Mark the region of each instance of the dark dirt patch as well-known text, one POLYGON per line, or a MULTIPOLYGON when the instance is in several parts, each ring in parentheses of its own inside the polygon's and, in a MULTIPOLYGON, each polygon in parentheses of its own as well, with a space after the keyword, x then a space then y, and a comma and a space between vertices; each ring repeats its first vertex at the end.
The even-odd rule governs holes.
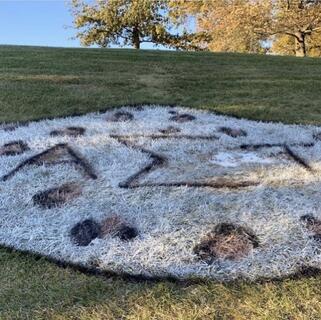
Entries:
POLYGON ((234 138, 240 137, 243 136, 247 136, 247 132, 241 129, 235 129, 227 127, 221 127, 217 130, 220 132, 230 136, 234 138))
POLYGON ((86 246, 90 244, 90 242, 96 238, 100 237, 101 233, 101 228, 99 224, 93 220, 91 219, 87 219, 83 221, 78 223, 71 229, 70 234, 70 235, 72 242, 79 246, 86 246))
POLYGON ((178 112, 174 110, 169 110, 168 113, 172 115, 176 115, 178 112))
POLYGON ((195 120, 196 118, 195 116, 188 114, 176 114, 169 118, 170 121, 174 121, 179 123, 183 123, 195 120))
POLYGON ((19 141, 13 141, 9 143, 4 144, 1 148, 0 146, 0 156, 12 156, 21 154, 25 152, 26 151, 30 150, 30 149, 26 143, 21 140, 17 140, 19 141))
POLYGON ((194 247, 193 252, 201 259, 210 263, 215 259, 232 260, 239 260, 247 256, 253 248, 258 247, 259 243, 257 237, 253 233, 253 232, 241 226, 234 225, 229 223, 220 223, 206 237, 202 239, 201 243, 194 247))
POLYGON ((129 112, 125 111, 120 111, 116 112, 111 116, 107 118, 107 121, 115 122, 119 122, 132 121, 134 118, 133 114, 129 112))
POLYGON ((66 183, 61 186, 42 191, 34 195, 32 199, 34 204, 46 209, 57 207, 61 207, 61 206, 77 197, 81 194, 81 189, 79 185, 75 183, 66 183))
POLYGON ((164 129, 160 129, 159 132, 163 134, 172 134, 181 132, 181 129, 173 126, 170 126, 164 129))
POLYGON ((67 127, 65 128, 54 130, 50 132, 50 136, 65 136, 76 137, 81 136, 85 134, 86 129, 82 127, 67 127))

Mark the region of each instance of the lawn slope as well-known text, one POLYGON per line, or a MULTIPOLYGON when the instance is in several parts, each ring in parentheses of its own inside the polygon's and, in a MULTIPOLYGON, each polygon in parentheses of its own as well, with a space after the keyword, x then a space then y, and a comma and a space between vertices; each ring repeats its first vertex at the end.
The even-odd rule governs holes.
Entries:
MULTIPOLYGON (((83 49, 61 49, 2 46, 0 50, 0 122, 20 121, 82 113, 127 104, 153 103, 164 104, 179 104, 192 107, 205 108, 246 118, 289 122, 321 124, 321 64, 319 59, 303 59, 249 55, 146 51, 83 49)), ((185 319, 321 319, 321 276, 313 276, 254 284, 239 282, 224 284, 213 282, 203 284, 160 282, 135 282, 117 278, 106 278, 86 275, 68 268, 60 268, 42 258, 15 252, 2 248, 0 252, 0 319, 111 319, 185 319)))
POLYGON ((247 118, 302 123, 321 123, 321 64, 319 59, 299 59, 291 57, 280 57, 253 55, 174 52, 94 49, 68 49, 28 47, 0 46, 0 122, 36 119, 82 113, 128 104, 152 103, 159 104, 174 104, 207 109, 247 118))

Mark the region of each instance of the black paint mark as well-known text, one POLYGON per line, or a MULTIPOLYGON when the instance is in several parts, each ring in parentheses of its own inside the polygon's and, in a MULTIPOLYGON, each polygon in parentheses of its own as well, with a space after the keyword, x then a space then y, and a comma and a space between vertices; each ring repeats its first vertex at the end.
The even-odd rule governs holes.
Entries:
POLYGON ((258 185, 258 182, 250 181, 233 181, 225 179, 219 178, 215 181, 203 182, 191 182, 187 181, 168 183, 145 183, 139 184, 138 181, 144 176, 150 172, 159 168, 167 164, 168 160, 165 156, 156 153, 136 145, 123 138, 125 136, 116 136, 114 135, 110 137, 117 139, 121 143, 128 147, 138 150, 150 156, 151 162, 134 174, 119 184, 119 188, 125 188, 129 189, 145 187, 185 187, 206 188, 206 187, 218 189, 221 188, 226 188, 233 189, 244 188, 258 185))
POLYGON ((169 118, 170 121, 174 121, 179 123, 183 123, 195 120, 196 118, 195 116, 188 114, 176 114, 169 118))
POLYGON ((291 157, 296 163, 303 167, 307 170, 309 171, 313 171, 312 167, 302 158, 298 155, 292 150, 290 149, 288 145, 284 145, 284 150, 286 151, 287 155, 291 157))
POLYGON ((93 220, 91 219, 87 219, 83 221, 78 223, 72 228, 70 232, 70 236, 72 240, 76 245, 81 246, 85 246, 89 245, 91 241, 99 237, 100 237, 101 232, 101 228, 99 224, 93 220))
POLYGON ((97 179, 97 175, 94 173, 93 169, 87 161, 73 149, 66 144, 58 144, 42 152, 27 159, 22 162, 15 168, 1 178, 2 181, 5 181, 14 176, 15 174, 26 166, 35 165, 39 166, 44 164, 55 165, 60 163, 73 164, 82 169, 86 175, 92 179, 97 179), (71 160, 52 161, 60 158, 63 153, 71 158, 71 160))
POLYGON ((135 134, 133 135, 112 135, 109 137, 116 139, 120 139, 124 140, 141 138, 158 139, 178 139, 199 140, 217 140, 218 138, 217 136, 213 135, 188 135, 184 134, 180 135, 164 134, 158 135, 160 134, 149 134, 145 135, 141 134, 135 134))
POLYGON ((66 183, 61 186, 43 191, 39 192, 33 196, 32 200, 33 200, 34 204, 39 206, 43 208, 50 209, 54 207, 59 207, 71 200, 77 197, 81 194, 81 189, 79 185, 75 183, 66 183))
MULTIPOLYGON (((240 145, 240 149, 245 150, 256 150, 264 148, 282 147, 283 148, 285 144, 286 143, 274 143, 272 144, 268 143, 265 143, 261 144, 244 144, 240 145)), ((288 146, 293 147, 313 147, 314 145, 314 143, 293 143, 291 144, 287 144, 288 146)))
POLYGON ((134 118, 133 114, 129 113, 131 112, 123 111, 117 111, 109 118, 106 120, 113 122, 119 122, 132 121, 134 118))
POLYGON ((219 130, 219 132, 223 133, 232 137, 235 138, 243 136, 247 136, 247 132, 241 129, 235 129, 227 127, 220 127, 219 130))
POLYGON ((66 128, 54 130, 50 132, 50 136, 67 136, 74 137, 81 136, 85 134, 86 129, 82 127, 68 127, 66 128))
POLYGON ((21 154, 25 152, 26 151, 30 150, 30 149, 26 143, 21 140, 16 140, 18 141, 13 141, 5 144, 1 147, 0 148, 0 156, 12 156, 21 154))

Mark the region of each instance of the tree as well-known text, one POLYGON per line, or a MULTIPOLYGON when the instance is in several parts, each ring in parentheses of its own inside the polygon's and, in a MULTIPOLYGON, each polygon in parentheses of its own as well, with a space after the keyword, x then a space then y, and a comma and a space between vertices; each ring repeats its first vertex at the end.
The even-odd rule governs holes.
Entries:
POLYGON ((321 32, 321 0, 200 0, 196 1, 182 0, 175 0, 177 10, 183 16, 187 14, 195 15, 198 28, 202 30, 206 29, 212 36, 212 41, 208 43, 208 48, 213 51, 261 52, 264 40, 272 39, 274 42, 272 49, 279 53, 290 53, 301 57, 310 54, 316 54, 320 53, 321 38, 319 35, 321 32))
MULTIPOLYGON (((296 55, 296 49, 295 38, 287 35, 277 35, 274 40, 272 48, 272 52, 283 55, 296 55)), ((321 55, 321 33, 313 33, 312 35, 306 38, 306 54, 307 56, 316 57, 320 57, 321 55)))
POLYGON ((74 26, 81 31, 76 35, 81 39, 81 43, 86 46, 96 44, 102 47, 106 47, 112 44, 119 45, 131 45, 138 50, 143 42, 149 42, 181 49, 192 49, 196 50, 199 48, 193 43, 201 41, 202 34, 190 34, 185 31, 180 34, 176 34, 170 33, 174 26, 168 14, 168 0, 98 0, 92 5, 84 3, 79 0, 72 0, 72 10, 74 17, 74 26))
POLYGON ((269 8, 261 4, 262 0, 258 1, 248 0, 200 0, 196 1, 184 0, 173 0, 171 3, 172 11, 183 18, 190 15, 195 17, 197 27, 199 31, 206 31, 211 35, 210 40, 207 44, 209 50, 213 51, 236 52, 249 52, 254 53, 263 52, 262 41, 265 41, 265 35, 255 32, 251 19, 255 17, 261 21, 265 20, 269 14, 269 8))
POLYGON ((270 36, 276 35, 277 42, 278 41, 284 42, 287 38, 287 44, 291 43, 296 56, 303 57, 307 55, 308 49, 309 38, 319 41, 321 39, 317 35, 321 30, 321 1, 317 0, 279 0, 275 1, 272 1, 271 23, 263 27, 257 26, 258 32, 262 32, 267 35, 270 36))

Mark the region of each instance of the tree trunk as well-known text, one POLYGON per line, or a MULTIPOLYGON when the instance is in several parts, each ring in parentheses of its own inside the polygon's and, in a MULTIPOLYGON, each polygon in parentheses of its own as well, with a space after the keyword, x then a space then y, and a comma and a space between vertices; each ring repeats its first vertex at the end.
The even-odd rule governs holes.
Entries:
POLYGON ((304 33, 299 33, 296 35, 295 48, 295 52, 297 57, 305 57, 306 55, 306 37, 304 33))
POLYGON ((141 41, 140 40, 139 31, 137 27, 134 27, 133 30, 133 34, 132 39, 133 45, 135 49, 140 49, 140 45, 141 41))

